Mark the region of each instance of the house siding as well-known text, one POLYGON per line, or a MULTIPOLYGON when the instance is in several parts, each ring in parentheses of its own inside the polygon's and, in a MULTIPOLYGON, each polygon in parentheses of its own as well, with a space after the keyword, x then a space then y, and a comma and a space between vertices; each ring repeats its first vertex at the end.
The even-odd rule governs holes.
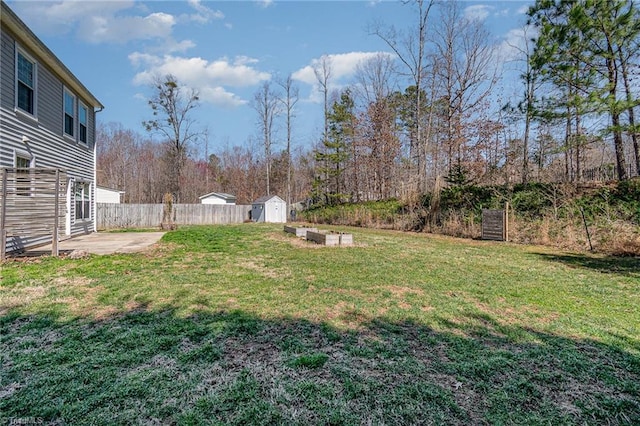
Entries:
POLYGON ((15 70, 14 64, 15 60, 15 42, 13 38, 4 31, 1 31, 1 38, 0 63, 2 72, 0 75, 0 107, 13 109, 14 105, 14 100, 15 84, 14 80, 15 70))
POLYGON ((62 136, 63 126, 63 84, 39 61, 37 69, 38 73, 37 82, 38 86, 37 101, 38 105, 37 115, 40 127, 48 130, 57 135, 62 136))
MULTIPOLYGON (((63 135, 63 100, 64 82, 46 64, 44 60, 35 55, 17 41, 18 37, 2 28, 1 34, 0 71, 0 167, 14 167, 15 153, 28 154, 35 159, 34 167, 66 169, 70 184, 77 181, 91 183, 91 205, 90 220, 75 220, 75 204, 72 191, 66 201, 70 199, 67 223, 62 223, 62 235, 66 233, 73 235, 94 231, 95 211, 94 153, 95 137, 95 113, 93 105, 69 88, 76 97, 76 129, 73 141, 63 135), (15 111, 15 65, 17 44, 37 62, 36 101, 37 112, 35 120, 26 114, 15 111), (78 107, 80 102, 87 106, 88 112, 86 145, 77 141, 78 107), (29 139, 28 145, 23 142, 23 136, 29 139)), ((22 242, 24 247, 50 242, 50 238, 45 237, 22 242)), ((14 241, 8 240, 7 248, 14 247, 14 241)))

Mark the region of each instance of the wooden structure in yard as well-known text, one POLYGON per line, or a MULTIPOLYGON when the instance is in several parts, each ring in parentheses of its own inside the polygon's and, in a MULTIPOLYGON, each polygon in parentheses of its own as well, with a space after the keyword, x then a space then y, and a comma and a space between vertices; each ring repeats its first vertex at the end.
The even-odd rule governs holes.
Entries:
POLYGON ((0 260, 5 260, 7 252, 19 251, 30 245, 52 243, 52 255, 58 255, 58 240, 60 231, 65 221, 66 209, 67 177, 64 171, 57 169, 50 169, 30 168, 26 169, 12 168, 1 168, 0 213, 0 260))
POLYGON ((498 210, 482 209, 482 224, 481 237, 483 240, 508 241, 508 203, 507 203, 504 210, 498 210))

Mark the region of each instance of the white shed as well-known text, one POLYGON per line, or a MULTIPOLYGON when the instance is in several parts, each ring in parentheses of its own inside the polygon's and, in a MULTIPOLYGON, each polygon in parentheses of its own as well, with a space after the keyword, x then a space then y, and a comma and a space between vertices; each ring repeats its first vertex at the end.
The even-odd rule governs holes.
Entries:
POLYGON ((228 205, 236 205, 236 196, 230 194, 224 193, 213 192, 199 197, 201 204, 207 204, 228 205))
POLYGON ((121 196, 126 192, 117 190, 99 186, 97 186, 95 194, 97 203, 121 203, 121 196))
POLYGON ((251 215, 251 219, 255 222, 282 223, 287 223, 287 206, 285 201, 277 196, 273 195, 271 196, 265 196, 255 200, 252 204, 251 215))

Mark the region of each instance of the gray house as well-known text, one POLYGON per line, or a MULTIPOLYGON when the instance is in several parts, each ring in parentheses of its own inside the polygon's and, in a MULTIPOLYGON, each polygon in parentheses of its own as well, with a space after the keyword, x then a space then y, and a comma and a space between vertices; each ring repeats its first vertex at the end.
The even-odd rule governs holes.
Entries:
POLYGON ((5 3, 1 1, 0 100, 0 167, 4 190, 0 194, 2 229, 9 250, 46 243, 52 239, 54 222, 58 230, 57 235, 68 236, 95 231, 95 185, 96 181, 95 114, 104 107, 71 72, 38 38, 5 3), (56 221, 48 222, 55 215, 56 221))
POLYGON ((287 206, 286 201, 275 195, 260 197, 252 203, 251 215, 251 219, 255 222, 280 223, 287 223, 287 206))

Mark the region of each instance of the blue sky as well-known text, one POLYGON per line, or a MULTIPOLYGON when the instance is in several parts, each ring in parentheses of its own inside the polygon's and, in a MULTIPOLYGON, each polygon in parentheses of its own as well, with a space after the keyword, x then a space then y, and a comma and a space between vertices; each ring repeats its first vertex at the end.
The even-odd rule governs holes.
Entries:
MULTIPOLYGON (((336 89, 351 84, 357 63, 379 52, 391 52, 379 38, 367 34, 367 25, 378 20, 403 30, 413 23, 416 9, 396 1, 91 1, 7 1, 6 2, 36 34, 67 66, 106 107, 97 117, 100 122, 119 122, 125 127, 143 133, 142 121, 152 117, 146 99, 151 93, 149 85, 151 76, 172 73, 183 83, 198 90, 202 99, 195 118, 209 133, 209 153, 226 145, 240 145, 257 136, 257 115, 250 105, 254 94, 265 81, 292 74, 300 90, 294 125, 294 145, 311 147, 318 138, 322 124, 322 105, 311 67, 324 54, 332 58, 332 87, 336 89)), ((513 1, 461 2, 467 16, 484 20, 503 59, 513 58, 512 45, 521 44, 526 6, 532 2, 513 1)), ((500 82, 507 96, 516 90, 513 78, 500 82)), ((284 132, 281 128, 276 134, 276 140, 283 140, 284 132)))

